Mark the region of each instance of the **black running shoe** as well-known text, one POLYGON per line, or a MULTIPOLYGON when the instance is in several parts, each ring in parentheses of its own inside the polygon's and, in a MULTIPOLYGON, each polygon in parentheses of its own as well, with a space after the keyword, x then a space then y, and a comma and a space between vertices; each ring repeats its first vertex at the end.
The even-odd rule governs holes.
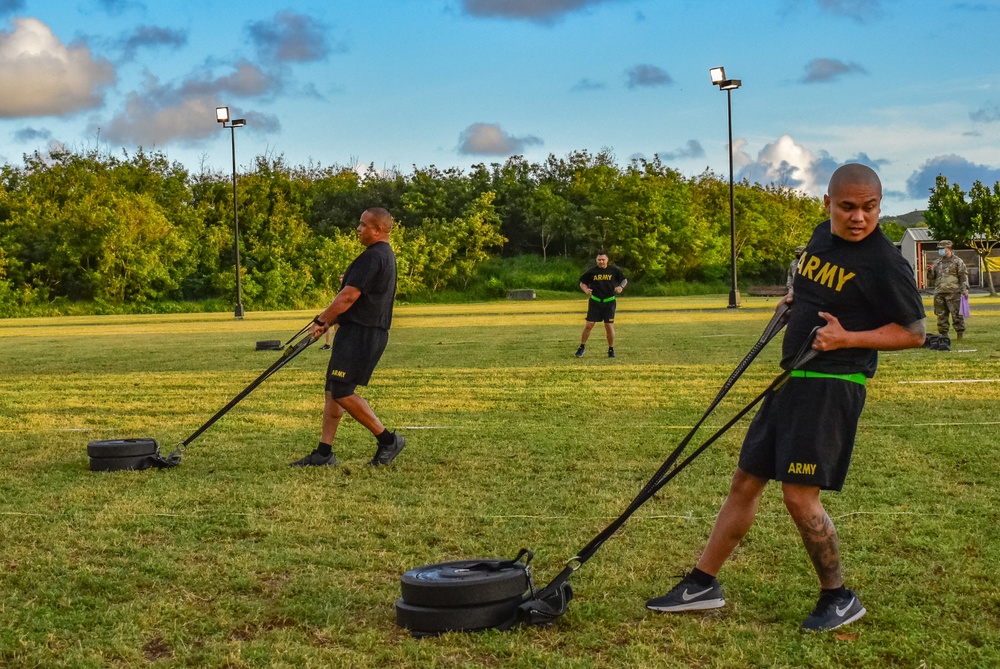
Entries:
POLYGON ((396 434, 392 443, 388 445, 379 445, 375 454, 369 464, 371 466, 382 466, 390 464, 399 454, 405 446, 406 440, 401 436, 396 434))
POLYGON ((331 350, 331 345, 327 344, 325 344, 321 346, 320 350, 331 350))
POLYGON ((645 603, 648 609, 661 612, 676 612, 706 610, 720 608, 726 605, 721 585, 715 578, 708 587, 697 584, 690 576, 686 576, 671 590, 666 594, 660 597, 650 599, 645 603))
POLYGON ((608 358, 614 358, 616 357, 615 352, 613 347, 608 348, 608 358))
POLYGON ((858 620, 865 615, 866 610, 855 593, 848 589, 843 596, 833 596, 821 595, 817 605, 810 616, 802 624, 800 629, 808 631, 829 631, 858 620))
POLYGON ((579 358, 584 356, 585 350, 585 345, 581 344, 577 350, 575 354, 575 356, 579 358))
POLYGON ((335 454, 321 455, 317 449, 305 457, 292 463, 288 466, 296 467, 319 466, 337 466, 338 464, 335 454))

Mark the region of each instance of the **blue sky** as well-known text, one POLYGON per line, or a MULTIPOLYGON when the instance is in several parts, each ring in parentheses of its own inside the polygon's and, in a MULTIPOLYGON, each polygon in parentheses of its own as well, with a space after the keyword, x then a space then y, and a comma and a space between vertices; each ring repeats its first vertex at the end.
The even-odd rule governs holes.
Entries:
POLYGON ((214 107, 226 104, 249 124, 237 131, 237 160, 242 170, 258 155, 282 156, 292 165, 373 165, 377 169, 488 164, 518 153, 534 163, 577 150, 611 150, 620 163, 657 156, 689 177, 708 169, 728 178, 726 94, 710 84, 709 68, 721 65, 744 85, 732 93, 736 177, 784 184, 821 196, 830 171, 843 162, 864 161, 879 170, 885 189, 883 214, 900 214, 926 206, 928 189, 939 171, 967 188, 977 178, 990 184, 1000 180, 1000 0, 334 0, 289 3, 205 0, 0 0, 0 162, 21 165, 23 153, 59 146, 121 153, 154 148, 191 169, 230 170, 230 133, 215 122, 214 107))

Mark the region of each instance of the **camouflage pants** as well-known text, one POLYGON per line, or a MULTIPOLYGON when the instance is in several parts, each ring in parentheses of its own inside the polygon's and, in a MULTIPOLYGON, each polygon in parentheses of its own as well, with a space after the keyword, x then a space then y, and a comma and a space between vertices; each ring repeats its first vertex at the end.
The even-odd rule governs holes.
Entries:
POLYGON ((961 293, 936 293, 933 302, 935 314, 938 320, 938 333, 947 337, 949 330, 949 313, 957 335, 962 335, 965 330, 965 321, 960 312, 961 293))

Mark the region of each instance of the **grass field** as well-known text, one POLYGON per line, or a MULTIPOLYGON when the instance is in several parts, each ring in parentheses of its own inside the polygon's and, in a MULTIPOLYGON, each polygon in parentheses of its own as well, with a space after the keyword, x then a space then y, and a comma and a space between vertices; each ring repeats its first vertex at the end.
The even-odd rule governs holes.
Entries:
MULTIPOLYGON (((409 445, 394 465, 376 471, 365 466, 375 442, 358 424, 345 421, 336 446, 339 469, 293 470, 286 464, 313 449, 318 433, 326 355, 312 346, 192 444, 175 470, 89 473, 85 444, 98 438, 153 437, 169 452, 270 364, 278 354, 253 350, 256 340, 289 337, 313 313, 251 313, 241 322, 226 314, 0 320, 0 441, 0 667, 1000 667, 1000 411, 1000 309, 987 298, 974 297, 968 335, 951 353, 919 349, 883 355, 862 419, 854 462, 844 492, 823 498, 839 530, 846 578, 870 611, 863 620, 836 633, 806 636, 797 629, 818 596, 815 576, 774 485, 766 492, 757 524, 720 575, 729 604, 709 615, 656 615, 642 606, 694 564, 728 485, 746 423, 739 424, 636 514, 572 580, 577 596, 566 615, 550 627, 415 639, 395 626, 393 602, 399 595, 399 575, 410 567, 452 559, 514 556, 522 546, 534 550, 536 581, 540 586, 623 509, 698 417, 763 329, 775 300, 747 298, 739 311, 724 309, 725 297, 624 299, 619 309, 617 360, 604 358, 603 331, 596 327, 586 358, 573 358, 582 324, 582 300, 398 307, 388 350, 365 395, 388 426, 403 430, 409 445)), ((777 341, 760 356, 708 423, 717 427, 777 374, 777 341)))

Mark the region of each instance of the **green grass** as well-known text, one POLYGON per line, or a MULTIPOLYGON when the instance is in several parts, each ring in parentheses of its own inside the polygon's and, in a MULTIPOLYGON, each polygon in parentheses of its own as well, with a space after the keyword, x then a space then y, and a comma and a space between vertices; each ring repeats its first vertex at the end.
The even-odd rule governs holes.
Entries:
MULTIPOLYGON (((768 320, 774 299, 744 298, 745 308, 727 311, 725 296, 621 300, 616 361, 603 357, 603 332, 596 328, 587 357, 573 358, 582 324, 582 300, 399 306, 388 350, 365 396, 389 427, 403 429, 409 447, 390 469, 367 469, 375 441, 356 423, 345 421, 335 447, 342 467, 320 471, 291 470, 286 464, 311 450, 318 435, 325 356, 313 346, 188 447, 182 465, 174 470, 98 474, 87 471, 86 443, 94 439, 153 436, 169 452, 272 362, 276 353, 253 351, 256 340, 288 337, 312 317, 312 312, 251 313, 241 322, 224 313, 0 320, 4 349, 0 393, 0 667, 1000 667, 999 459, 1000 313, 977 295, 962 352, 907 351, 883 355, 863 419, 845 492, 823 497, 839 529, 846 579, 862 596, 870 614, 842 634, 802 635, 797 626, 816 602, 816 579, 774 485, 766 491, 758 522, 721 574, 729 605, 709 615, 656 615, 643 609, 645 598, 663 593, 696 559, 727 488, 746 423, 737 426, 636 514, 571 580, 577 595, 567 615, 550 627, 413 639, 393 622, 400 574, 410 567, 452 559, 514 556, 522 545, 535 551, 536 582, 544 584, 627 504, 704 409, 768 320), (994 379, 984 383, 926 385, 902 381, 994 379)), ((775 375, 777 341, 760 356, 708 423, 717 427, 775 375)))

